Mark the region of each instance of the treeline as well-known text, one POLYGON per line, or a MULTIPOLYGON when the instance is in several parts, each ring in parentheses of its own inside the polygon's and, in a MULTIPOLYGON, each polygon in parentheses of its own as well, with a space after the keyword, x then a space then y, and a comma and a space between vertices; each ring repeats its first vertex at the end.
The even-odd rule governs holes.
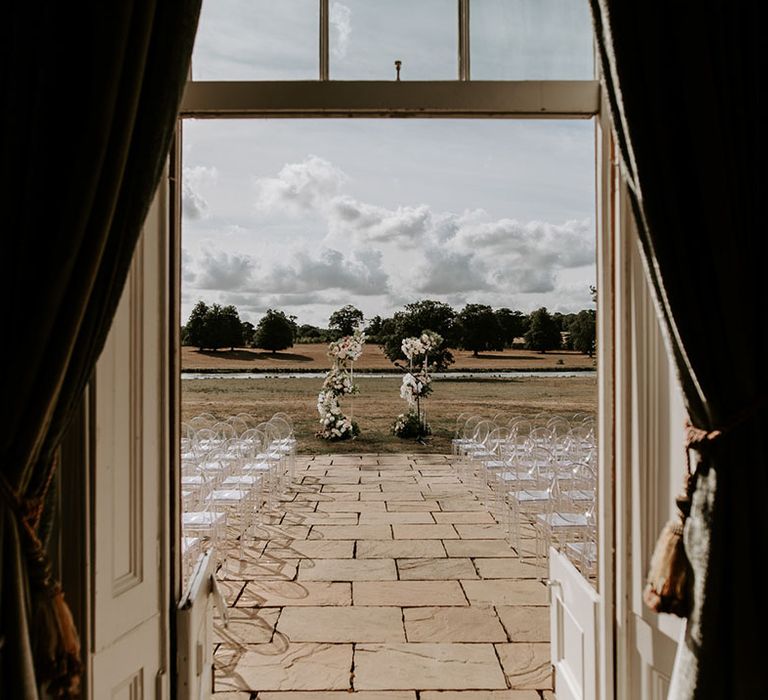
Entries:
POLYGON ((296 318, 278 310, 269 309, 256 326, 240 319, 236 306, 206 305, 202 300, 197 303, 182 331, 183 344, 211 350, 240 347, 256 347, 276 352, 300 343, 330 342, 353 332, 355 328, 364 327, 369 342, 382 345, 385 353, 393 361, 404 360, 400 346, 403 338, 418 335, 428 329, 438 333, 445 339, 433 358, 440 367, 445 367, 454 361, 451 349, 469 350, 474 354, 516 347, 542 352, 560 349, 572 349, 592 356, 595 350, 596 334, 596 315, 594 310, 584 310, 571 314, 551 313, 544 307, 527 314, 504 307, 495 309, 484 304, 468 304, 458 311, 446 303, 432 300, 423 300, 409 304, 389 318, 375 316, 365 324, 363 312, 350 304, 330 314, 328 328, 296 323, 296 318))

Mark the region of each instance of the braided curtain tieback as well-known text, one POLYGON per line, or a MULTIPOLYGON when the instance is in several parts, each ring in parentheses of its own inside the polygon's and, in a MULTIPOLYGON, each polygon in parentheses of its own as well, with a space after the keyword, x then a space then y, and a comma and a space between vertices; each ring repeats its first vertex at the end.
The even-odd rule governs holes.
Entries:
POLYGON ((690 451, 695 450, 703 455, 726 435, 758 414, 768 403, 768 395, 761 394, 722 428, 710 430, 698 428, 687 421, 685 427, 685 446, 686 471, 683 490, 676 499, 677 513, 665 526, 656 544, 652 557, 643 598, 647 606, 654 611, 674 614, 681 617, 687 617, 691 610, 692 600, 691 584, 692 580, 691 566, 684 548, 683 536, 685 523, 690 513, 692 499, 696 484, 696 474, 691 470, 690 451))
POLYGON ((0 473, 0 496, 10 511, 14 513, 19 523, 20 540, 25 558, 32 597, 31 616, 28 632, 30 636, 37 679, 40 686, 45 685, 50 696, 60 698, 75 698, 80 697, 81 653, 79 636, 60 585, 52 576, 50 559, 37 534, 37 529, 44 507, 45 497, 59 463, 59 451, 57 450, 41 495, 30 499, 22 499, 10 484, 4 474, 0 473))

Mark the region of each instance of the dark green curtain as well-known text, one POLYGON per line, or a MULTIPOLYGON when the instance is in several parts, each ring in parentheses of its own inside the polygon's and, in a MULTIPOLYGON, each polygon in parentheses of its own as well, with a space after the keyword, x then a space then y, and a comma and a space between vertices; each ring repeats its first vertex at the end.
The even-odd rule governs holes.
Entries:
POLYGON ((4 8, 0 22, 0 172, 3 189, 0 295, 4 308, 4 356, 0 410, 0 683, 3 697, 36 700, 44 687, 50 692, 66 685, 71 669, 42 662, 39 653, 40 602, 54 586, 45 558, 36 545, 36 534, 57 445, 101 351, 126 277, 134 247, 167 157, 190 60, 201 0, 123 2, 54 2, 16 3, 4 8))
POLYGON ((766 118, 761 106, 765 88, 762 72, 765 22, 762 4, 706 0, 696 3, 641 3, 616 0, 591 0, 603 76, 648 270, 671 344, 692 425, 705 430, 724 429, 722 436, 694 455, 696 482, 683 542, 693 569, 692 609, 677 656, 670 698, 768 698, 768 684, 762 640, 768 624, 768 600, 763 572, 768 548, 768 518, 764 517, 768 483, 767 419, 768 380, 768 330, 765 287, 768 246, 766 232, 766 118))

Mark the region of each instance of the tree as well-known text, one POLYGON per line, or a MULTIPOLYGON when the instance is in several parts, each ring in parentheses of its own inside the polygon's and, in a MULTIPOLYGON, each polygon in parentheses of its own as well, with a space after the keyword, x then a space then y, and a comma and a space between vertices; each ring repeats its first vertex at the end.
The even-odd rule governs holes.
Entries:
POLYGON ((220 309, 220 328, 222 347, 230 347, 231 351, 236 347, 241 347, 244 345, 243 330, 243 325, 240 319, 238 311, 234 305, 229 305, 220 309))
POLYGON ((243 343, 243 347, 252 347, 253 345, 255 334, 255 328, 253 324, 248 321, 243 321, 241 324, 243 343))
POLYGON ((362 325, 364 318, 363 312, 352 305, 347 305, 333 312, 329 319, 329 328, 338 330, 342 336, 352 335, 355 329, 362 325))
POLYGON ((570 343, 575 350, 587 354, 591 357, 594 355, 596 342, 596 312, 593 310, 584 310, 576 314, 568 327, 570 343))
POLYGON ((382 333, 380 337, 385 354, 391 361, 404 360, 401 345, 403 338, 418 336, 426 330, 432 330, 444 338, 438 349, 430 353, 430 359, 437 365, 437 369, 444 369, 454 361, 449 348, 456 345, 455 311, 448 305, 442 302, 430 300, 423 300, 405 305, 405 310, 394 314, 393 319, 387 319, 382 322, 382 333))
POLYGON ((320 328, 309 324, 303 324, 298 327, 298 337, 306 341, 311 340, 317 342, 322 342, 322 332, 320 328))
POLYGON ((561 345, 561 337, 560 332, 554 320, 545 307, 543 307, 530 314, 530 323, 529 328, 525 335, 527 348, 543 353, 548 350, 559 349, 561 345))
POLYGON ((459 346, 466 350, 472 350, 474 357, 482 350, 501 350, 505 347, 501 328, 496 315, 490 306, 481 304, 467 304, 458 314, 456 318, 456 324, 458 328, 459 346))
POLYGON ((196 346, 199 350, 203 350, 205 346, 205 333, 206 319, 209 312, 209 308, 204 301, 199 300, 194 307, 184 328, 182 339, 183 344, 192 346, 196 346))
POLYGON ((365 330, 367 338, 374 342, 378 342, 380 336, 381 336, 383 328, 383 320, 380 315, 375 315, 369 322, 365 330))
POLYGON ((286 349, 293 346, 295 328, 296 324, 281 311, 268 309, 265 315, 258 323, 255 334, 255 346, 263 349, 270 350, 273 354, 278 350, 286 349))
POLYGON ((516 338, 523 337, 528 328, 528 318, 519 310, 513 311, 507 307, 503 307, 498 309, 494 312, 500 328, 501 337, 505 347, 512 347, 516 338))

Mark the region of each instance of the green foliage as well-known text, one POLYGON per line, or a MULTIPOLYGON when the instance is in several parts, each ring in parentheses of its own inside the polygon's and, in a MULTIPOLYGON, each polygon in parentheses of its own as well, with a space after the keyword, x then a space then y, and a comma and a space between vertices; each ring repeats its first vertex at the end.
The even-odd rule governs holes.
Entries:
POLYGON ((518 310, 513 311, 507 307, 503 307, 498 309, 494 312, 500 329, 501 336, 504 346, 508 348, 512 346, 516 338, 523 337, 528 329, 528 317, 518 310))
POLYGON ((283 311, 268 309, 265 315, 259 322, 256 328, 254 343, 255 347, 266 349, 274 353, 279 350, 283 350, 293 346, 296 328, 296 324, 292 317, 287 317, 283 311))
POLYGON ((375 315, 369 322, 365 329, 366 337, 367 338, 366 342, 371 342, 378 343, 382 332, 384 322, 380 315, 375 315))
POLYGON ((500 324, 496 315, 490 306, 481 304, 467 304, 456 317, 456 323, 459 345, 462 349, 471 350, 476 357, 480 350, 504 350, 504 341, 500 324))
POLYGON ((182 344, 196 346, 199 350, 208 349, 216 350, 227 347, 232 349, 244 346, 244 335, 247 330, 241 321, 237 309, 233 306, 222 307, 217 303, 209 307, 202 300, 197 302, 191 313, 188 321, 183 330, 182 339, 182 344))
POLYGON ((569 342, 574 349, 591 357, 594 355, 596 343, 596 312, 593 310, 584 310, 575 315, 568 326, 569 338, 569 342))
POLYGON ((244 346, 243 330, 242 323, 239 317, 239 313, 234 305, 229 305, 219 309, 219 314, 218 323, 220 327, 220 334, 219 338, 222 343, 222 347, 230 347, 231 349, 244 346))
POLYGON ((194 307, 186 324, 183 329, 182 338, 182 343, 186 345, 195 346, 202 350, 205 345, 205 332, 206 318, 209 312, 209 308, 204 301, 199 300, 194 307))
POLYGON ((430 300, 424 300, 405 305, 405 310, 394 314, 393 319, 387 319, 382 322, 382 331, 379 337, 385 354, 391 361, 405 360, 401 347, 402 339, 409 337, 418 337, 427 329, 442 335, 443 341, 437 349, 430 352, 430 362, 434 362, 438 370, 447 368, 454 360, 448 347, 455 347, 456 337, 455 319, 457 314, 449 305, 442 302, 430 300))
POLYGON ((254 342, 255 334, 255 326, 251 323, 247 321, 242 321, 241 326, 243 339, 243 343, 244 347, 252 347, 254 342))
POLYGON ((404 414, 399 414, 392 425, 392 434, 403 439, 410 438, 418 438, 425 437, 431 434, 432 430, 428 423, 423 423, 417 411, 412 410, 404 414))
POLYGON ((561 346, 561 335, 556 323, 544 306, 530 314, 529 328, 525 335, 527 348, 543 353, 549 350, 559 349, 561 346))
POLYGON ((329 328, 338 330, 342 336, 352 335, 355 329, 362 325, 364 318, 363 312, 352 305, 345 305, 345 306, 333 312, 329 319, 329 328))

